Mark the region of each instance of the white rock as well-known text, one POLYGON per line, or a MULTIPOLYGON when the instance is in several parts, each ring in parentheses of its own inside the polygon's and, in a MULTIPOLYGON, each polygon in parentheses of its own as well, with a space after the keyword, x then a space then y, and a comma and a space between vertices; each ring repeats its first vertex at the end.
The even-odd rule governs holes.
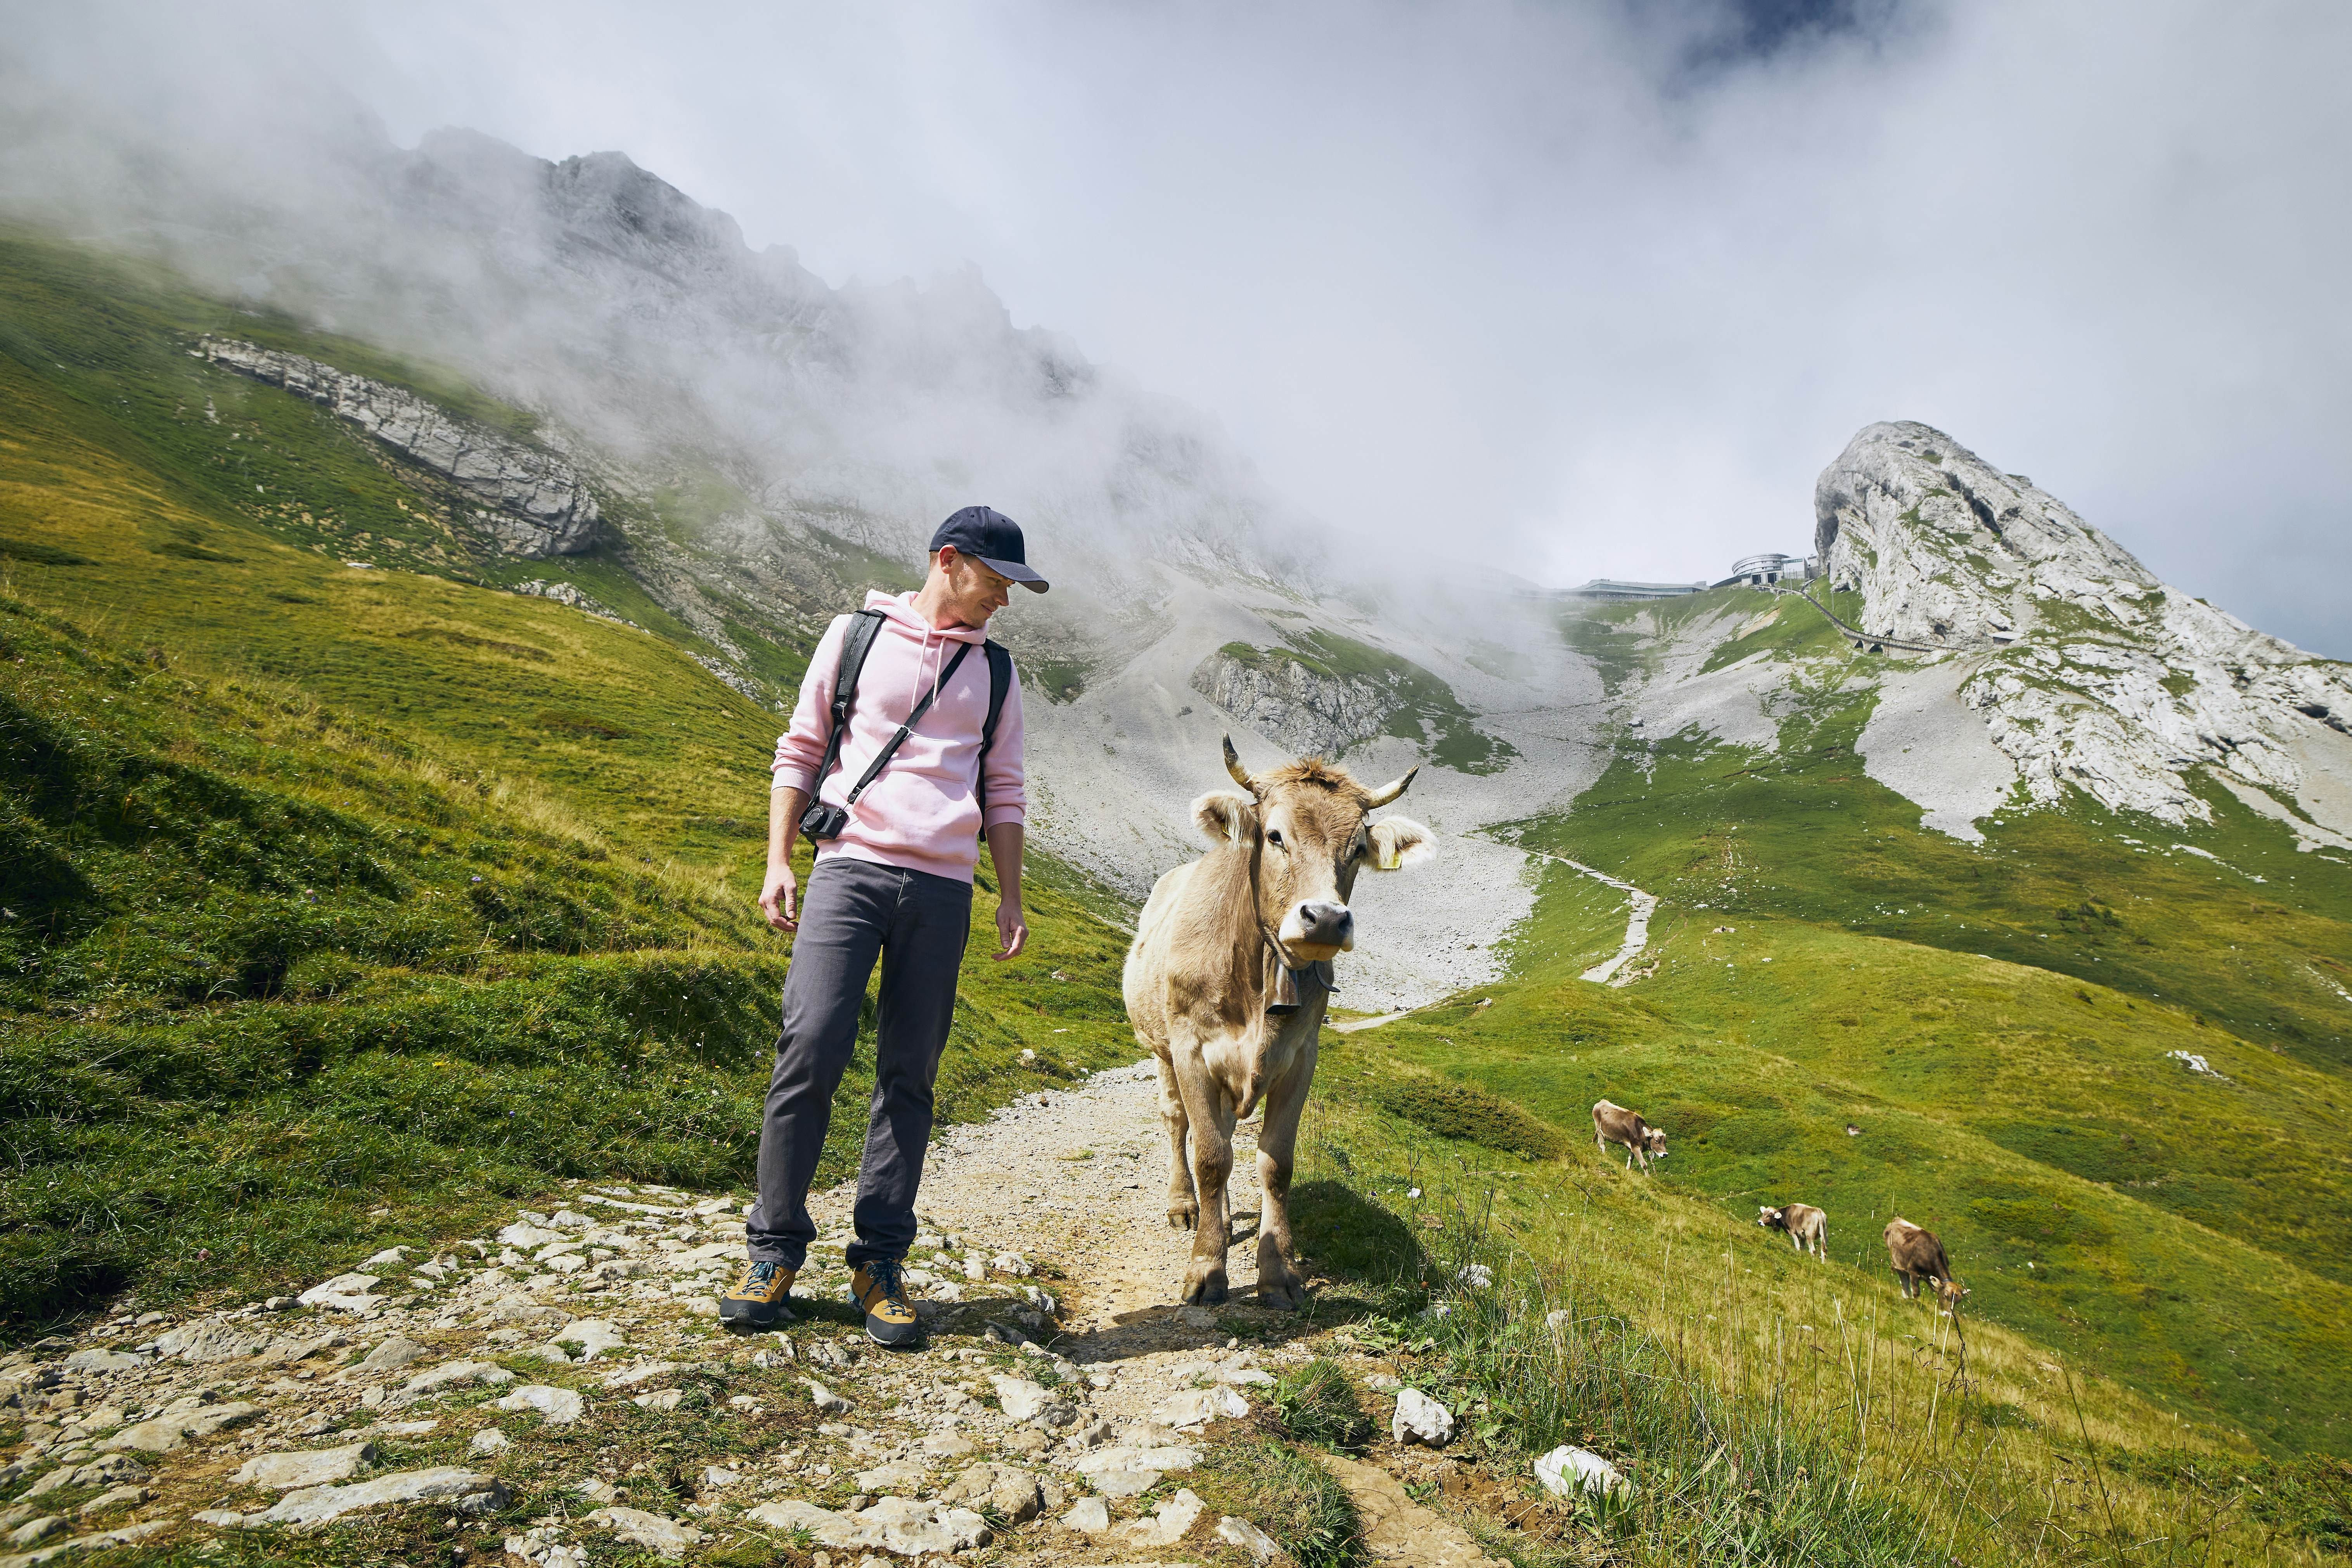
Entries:
POLYGON ((577 1344, 581 1350, 580 1361, 595 1362, 607 1352, 625 1345, 625 1335, 608 1319, 591 1319, 575 1320, 552 1338, 555 1344, 577 1344))
POLYGON ((683 1398, 683 1391, 673 1388, 634 1396, 630 1403, 640 1407, 659 1412, 673 1411, 679 1407, 683 1398))
POLYGON ((723 1488, 734 1485, 743 1479, 740 1471, 714 1465, 705 1467, 703 1473, 703 1484, 711 1488, 723 1488))
POLYGON ((265 1345, 266 1338, 215 1318, 186 1324, 160 1333, 153 1344, 160 1358, 183 1360, 193 1364, 210 1364, 250 1356, 265 1345))
POLYGON ((1250 1521, 1234 1516, 1223 1517, 1215 1531, 1216 1539, 1246 1550, 1261 1564, 1270 1562, 1280 1551, 1274 1540, 1250 1521))
POLYGON ((469 1442, 469 1451, 478 1456, 494 1455, 509 1447, 509 1441, 501 1429, 494 1426, 476 1431, 469 1442))
POLYGON ((339 1275, 301 1293, 296 1300, 300 1305, 334 1310, 365 1312, 383 1304, 383 1299, 371 1293, 380 1277, 356 1272, 339 1275))
POLYGON ((548 1426, 571 1425, 584 1415, 584 1402, 581 1394, 573 1390, 546 1385, 523 1385, 494 1402, 494 1408, 506 1411, 535 1410, 541 1413, 548 1426))
POLYGON ((360 1370, 366 1371, 399 1370, 412 1364, 425 1353, 423 1345, 395 1333, 373 1347, 359 1364, 360 1370))
POLYGON ((991 1378, 1004 1415, 1015 1420, 1028 1420, 1035 1416, 1045 1407, 1051 1397, 1047 1389, 1031 1380, 997 1375, 991 1378))
POLYGON ((1553 1496, 1568 1496, 1578 1492, 1630 1493, 1632 1485, 1607 1459, 1577 1447, 1561 1446, 1534 1460, 1534 1471, 1541 1485, 1553 1496))
POLYGON ((400 1392, 405 1398, 416 1398, 458 1384, 476 1384, 496 1386, 514 1381, 514 1374, 490 1363, 461 1360, 439 1364, 410 1376, 400 1392))
POLYGON ((99 1348, 78 1351, 66 1358, 63 1364, 69 1370, 98 1375, 108 1375, 142 1369, 150 1363, 146 1358, 99 1348))
POLYGON ((631 1387, 680 1370, 679 1363, 656 1360, 641 1361, 606 1373, 602 1381, 604 1387, 614 1389, 631 1387))
POLYGON ((814 1406, 820 1411, 828 1414, 840 1414, 851 1409, 850 1402, 835 1393, 820 1383, 809 1379, 806 1383, 814 1406))
POLYGON ((709 1538, 703 1530, 633 1508, 615 1505, 598 1509, 588 1515, 585 1522, 609 1531, 625 1542, 644 1547, 665 1558, 681 1559, 689 1548, 709 1538))
POLYGON ((1248 1415, 1248 1401, 1232 1386, 1222 1385, 1213 1388, 1183 1391, 1161 1402, 1152 1410, 1152 1419, 1178 1428, 1194 1426, 1221 1418, 1237 1418, 1248 1415))
POLYGON ((249 1459, 234 1476, 235 1484, 284 1491, 320 1486, 347 1480, 362 1467, 372 1463, 376 1456, 373 1442, 362 1442, 332 1448, 268 1454, 249 1459))
POLYGON ((1026 1258, 1016 1253, 1006 1252, 996 1255, 990 1264, 996 1273, 1017 1278, 1026 1278, 1034 1271, 1026 1258))
POLYGON ((1187 1470, 1202 1461, 1202 1449, 1181 1446, 1135 1447, 1121 1445, 1098 1448, 1079 1457, 1072 1467, 1081 1473, 1093 1476, 1110 1471, 1139 1468, 1158 1471, 1187 1470))
POLYGON ((1078 1500, 1062 1517, 1062 1523, 1071 1530, 1088 1534, 1099 1534, 1110 1529, 1110 1521, 1107 1503, 1101 1496, 1090 1496, 1078 1500))
POLYGON ((1181 1540, 1206 1510, 1203 1501, 1187 1488, 1159 1504, 1152 1518, 1130 1521, 1122 1531, 1131 1545, 1146 1548, 1165 1548, 1181 1540))
POLYGON ((1420 1443, 1431 1447, 1441 1447, 1450 1440, 1454 1429, 1454 1418, 1443 1406, 1417 1390, 1407 1388, 1400 1390, 1391 1423, 1392 1438, 1400 1444, 1420 1443))
POLYGON ((821 1545, 836 1550, 878 1550, 903 1556, 944 1555, 986 1544, 992 1539, 984 1519, 974 1510, 898 1498, 884 1498, 859 1514, 835 1513, 798 1499, 763 1503, 745 1511, 745 1519, 784 1530, 805 1530, 821 1545))
POLYGON ((399 1265, 404 1263, 408 1253, 415 1249, 405 1246, 396 1246, 378 1252, 365 1260, 362 1268, 372 1268, 399 1265))
POLYGON ((1096 1490, 1105 1497, 1120 1498, 1139 1496, 1157 1486, 1164 1479, 1164 1473, 1160 1470, 1138 1467, 1124 1467, 1090 1472, 1087 1479, 1096 1490))
POLYGON ((922 1464, 903 1460, 898 1460, 857 1472, 854 1478, 858 1490, 871 1494, 886 1494, 920 1489, 927 1480, 927 1471, 922 1464))
POLYGON ((455 1507, 461 1512, 483 1515, 505 1505, 507 1488, 494 1477, 454 1466, 397 1473, 346 1486, 326 1486, 291 1492, 266 1512, 251 1517, 263 1523, 300 1525, 322 1522, 364 1508, 426 1501, 455 1507))

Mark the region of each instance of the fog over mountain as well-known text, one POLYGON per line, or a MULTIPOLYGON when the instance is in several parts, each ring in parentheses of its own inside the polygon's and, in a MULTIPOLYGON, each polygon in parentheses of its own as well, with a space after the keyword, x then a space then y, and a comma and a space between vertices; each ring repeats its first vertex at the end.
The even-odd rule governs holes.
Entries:
MULTIPOLYGON (((2332 198, 2352 135, 2339 77, 2352 23, 2334 5, 1949 6, 1928 0, 1689 0, 1677 5, 1213 7, 1151 13, 1045 5, 970 9, 711 7, 686 18, 613 5, 417 5, 366 16, 251 1, 190 11, 136 5, 18 9, 9 21, 3 184, 13 205, 70 199, 100 228, 124 189, 179 197, 178 224, 216 227, 209 193, 257 223, 296 214, 432 297, 449 336, 500 347, 491 267, 434 248, 432 222, 383 237, 347 218, 371 200, 337 173, 357 164, 467 164, 436 128, 462 124, 554 163, 613 149, 740 223, 754 255, 738 291, 775 342, 808 330, 926 384, 943 330, 982 347, 925 398, 828 386, 812 349, 793 383, 670 340, 688 399, 632 415, 668 429, 709 424, 773 452, 833 454, 786 499, 814 505, 846 487, 918 510, 981 484, 1051 519, 1182 512, 1218 538, 1313 537, 1266 520, 1319 518, 1366 552, 1498 562, 1538 580, 1701 576, 1748 549, 1802 546, 1812 474, 1862 425, 1904 417, 1960 431, 2031 471, 2178 585, 2308 647, 2352 654, 2334 584, 2351 569, 2348 309, 2332 277, 2352 209, 2332 198), (1055 437, 972 415, 973 374, 1019 403, 1048 365, 1091 365, 1092 395, 1056 402, 1055 437), (1129 449, 1139 424, 1182 435, 1183 457, 1129 449)), ((364 294, 279 269, 236 280, 321 303, 356 328, 364 294)), ((551 405, 593 346, 539 370, 551 405)), ((495 187, 494 157, 437 196, 495 187)), ((606 320, 562 321, 589 346, 606 320)))

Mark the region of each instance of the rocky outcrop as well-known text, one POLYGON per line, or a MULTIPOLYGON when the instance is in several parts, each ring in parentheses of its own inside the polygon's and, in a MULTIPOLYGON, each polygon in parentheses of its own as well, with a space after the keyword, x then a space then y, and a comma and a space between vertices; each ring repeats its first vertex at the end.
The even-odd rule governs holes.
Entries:
POLYGON ((1203 658, 1190 676, 1192 688, 1251 729, 1290 748, 1295 753, 1339 757, 1350 746, 1381 733, 1400 703, 1391 684, 1372 677, 1351 678, 1325 673, 1283 650, 1268 651, 1231 645, 1203 658))
POLYGON ((1941 432, 1914 422, 1876 424, 1860 432, 1816 485, 1817 545, 1832 586, 1861 592, 1860 624, 1871 633, 1977 651, 1977 668, 1960 683, 1961 700, 1979 711, 2035 804, 2056 804, 2071 784, 2111 809, 2138 811, 2173 824, 2210 819, 2210 806, 2189 786, 2192 769, 2210 766, 2235 793, 2301 799, 2311 754, 2340 749, 2352 731, 2352 683, 2346 671, 2165 585, 2126 550, 2021 476, 1999 472, 1941 432))
POLYGON ((322 405, 412 460, 447 478, 488 504, 473 520, 503 552, 530 560, 582 553, 593 547, 598 533, 599 506, 578 471, 570 463, 457 416, 405 389, 341 371, 306 357, 233 340, 206 337, 198 343, 200 356, 322 405))

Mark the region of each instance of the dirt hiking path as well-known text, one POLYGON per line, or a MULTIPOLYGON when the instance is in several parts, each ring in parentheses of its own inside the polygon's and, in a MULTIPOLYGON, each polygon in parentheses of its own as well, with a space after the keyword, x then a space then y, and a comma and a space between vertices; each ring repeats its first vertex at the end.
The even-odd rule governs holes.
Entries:
MULTIPOLYGON (((1166 1147, 1149 1061, 1024 1097, 983 1123, 947 1130, 929 1157, 909 1276, 932 1331, 921 1351, 887 1353, 865 1342, 841 1261, 853 1193, 844 1186, 813 1203, 821 1236, 794 1289, 795 1320, 766 1333, 730 1333, 715 1323, 715 1291, 740 1261, 743 1194, 704 1196, 651 1185, 572 1184, 562 1207, 439 1251, 388 1248, 302 1294, 194 1318, 125 1315, 0 1359, 0 1408, 25 1422, 0 1489, 1 1568, 25 1568, 88 1548, 334 1526, 373 1531, 387 1554, 582 1568, 619 1542, 679 1560, 755 1550, 807 1568, 930 1564, 1263 1563, 1283 1560, 1253 1521, 1211 1510, 1183 1483, 1223 1432, 1263 1405, 1281 1368, 1328 1352, 1368 1379, 1394 1371, 1254 1301, 1255 1128, 1238 1130, 1231 1302, 1213 1310, 1175 1304, 1191 1238, 1165 1223, 1166 1147)), ((1433 1479, 1450 1462, 1382 1439, 1364 1461, 1325 1460, 1358 1506, 1370 1555, 1385 1563, 1484 1568, 1492 1563, 1459 1527, 1412 1500, 1397 1479, 1433 1479)))

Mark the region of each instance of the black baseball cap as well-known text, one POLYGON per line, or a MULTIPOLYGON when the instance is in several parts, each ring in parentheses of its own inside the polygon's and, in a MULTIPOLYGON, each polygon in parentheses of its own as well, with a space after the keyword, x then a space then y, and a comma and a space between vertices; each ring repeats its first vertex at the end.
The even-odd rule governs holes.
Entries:
POLYGON ((1049 583, 1026 564, 1024 531, 1012 519, 985 506, 969 506, 951 514, 936 531, 928 548, 934 552, 945 546, 953 546, 959 552, 974 557, 997 573, 1041 594, 1048 591, 1049 583))

